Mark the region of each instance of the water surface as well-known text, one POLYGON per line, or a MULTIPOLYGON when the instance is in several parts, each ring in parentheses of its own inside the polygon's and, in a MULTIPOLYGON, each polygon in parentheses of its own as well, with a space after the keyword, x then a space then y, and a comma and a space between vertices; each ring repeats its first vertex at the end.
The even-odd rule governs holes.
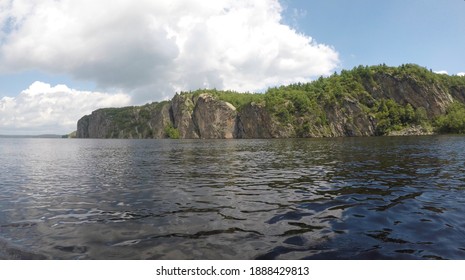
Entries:
POLYGON ((465 136, 428 136, 424 137, 393 137, 269 140, 132 140, 52 139, 0 139, 0 258, 9 259, 332 259, 465 259, 465 136))

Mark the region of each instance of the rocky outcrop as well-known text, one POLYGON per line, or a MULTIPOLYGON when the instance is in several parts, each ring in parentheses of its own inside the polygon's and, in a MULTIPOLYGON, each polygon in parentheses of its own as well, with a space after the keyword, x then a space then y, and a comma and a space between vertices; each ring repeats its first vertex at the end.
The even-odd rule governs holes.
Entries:
POLYGON ((104 110, 100 109, 100 110, 93 111, 91 115, 85 116, 78 121, 77 128, 77 138, 109 138, 115 135, 113 135, 108 133, 112 128, 111 120, 107 118, 104 110))
POLYGON ((349 73, 334 76, 317 81, 313 84, 290 86, 275 90, 260 96, 255 96, 243 103, 243 94, 212 91, 176 94, 172 100, 133 107, 99 109, 78 120, 76 138, 161 138, 174 137, 195 139, 268 138, 364 136, 383 135, 406 135, 431 133, 434 118, 445 113, 450 104, 455 101, 465 103, 465 82, 462 77, 439 76, 417 66, 408 65, 397 68, 382 67, 358 68, 349 73), (388 108, 393 101, 398 108, 388 108), (424 121, 430 122, 425 126, 421 126, 424 121), (317 90, 311 87, 316 84, 317 90))
MULTIPOLYGON (((117 109, 99 109, 82 118, 78 121, 76 138, 167 138, 166 127, 172 127, 178 130, 180 139, 229 139, 233 138, 246 139, 309 137, 371 136, 376 134, 376 120, 371 116, 363 111, 362 106, 357 100, 344 99, 339 106, 325 108, 328 125, 316 124, 307 125, 297 117, 296 124, 282 123, 268 110, 264 104, 252 102, 246 105, 238 111, 234 106, 227 102, 219 100, 211 95, 207 94, 201 94, 197 96, 177 94, 170 102, 147 105, 141 108, 134 107, 117 109)), ((447 103, 440 105, 426 98, 425 103, 418 102, 416 106, 423 106, 427 104, 439 113, 447 103)), ((395 95, 399 97, 399 101, 408 99, 395 95)))
POLYGON ((237 112, 235 107, 229 103, 214 98, 210 95, 206 94, 201 94, 198 98, 194 110, 192 119, 197 129, 199 137, 206 139, 228 139, 237 138, 236 128, 237 112))
POLYGON ((190 95, 184 95, 176 94, 171 102, 171 110, 173 118, 173 126, 178 129, 181 138, 194 139, 199 137, 198 131, 194 123, 193 118, 193 114, 195 105, 194 101, 190 95))
POLYGON ((89 115, 82 117, 78 122, 76 136, 78 138, 143 138, 164 137, 164 124, 170 121, 170 115, 169 111, 170 105, 169 101, 162 103, 154 103, 141 106, 135 106, 120 108, 109 108, 96 110, 89 115))
POLYGON ((264 104, 251 103, 242 108, 237 120, 236 127, 236 138, 247 138, 251 139, 272 138, 286 138, 295 137, 295 132, 293 126, 282 124, 273 117, 266 108, 264 104))
POLYGON ((90 115, 87 115, 78 120, 77 124, 76 137, 79 138, 91 138, 90 136, 89 129, 90 115))
MULTIPOLYGON (((369 115, 363 112, 361 105, 357 100, 344 99, 340 107, 334 108, 328 110, 328 121, 330 129, 330 137, 353 136, 370 136, 375 135, 376 124, 373 118, 369 115)), ((318 135, 322 137, 326 135, 318 135)))
POLYGON ((457 86, 451 86, 449 90, 451 96, 456 100, 462 103, 465 103, 465 87, 457 86))
POLYGON ((395 100, 398 103, 402 105, 410 104, 414 108, 418 108, 422 107, 426 109, 429 117, 433 117, 445 113, 447 107, 453 100, 453 96, 445 89, 438 84, 433 82, 426 82, 423 80, 418 80, 411 77, 398 77, 385 73, 377 73, 374 77, 377 86, 373 87, 369 85, 365 85, 366 90, 376 99, 380 99, 382 98, 395 100))
POLYGON ((237 138, 237 111, 235 107, 229 103, 219 100, 208 94, 201 94, 197 96, 177 94, 170 102, 154 103, 138 107, 114 108, 100 109, 93 112, 89 115, 83 117, 78 121, 76 134, 78 138, 164 138, 168 137, 166 130, 168 127, 176 129, 179 133, 179 138, 192 139, 202 138, 205 139, 211 139, 222 138, 226 139, 237 138))
POLYGON ((433 134, 432 131, 428 130, 421 126, 412 126, 400 130, 398 131, 393 131, 388 133, 387 135, 390 136, 407 136, 426 135, 431 135, 433 134))
POLYGON ((173 121, 171 113, 171 102, 165 102, 159 105, 156 109, 151 112, 151 117, 149 123, 150 127, 152 131, 152 138, 165 138, 166 134, 165 130, 167 126, 172 125, 173 121))

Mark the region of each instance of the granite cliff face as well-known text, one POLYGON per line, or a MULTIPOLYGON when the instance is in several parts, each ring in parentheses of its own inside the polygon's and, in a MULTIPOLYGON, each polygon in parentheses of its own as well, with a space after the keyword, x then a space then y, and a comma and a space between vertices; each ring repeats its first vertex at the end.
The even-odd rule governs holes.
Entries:
POLYGON ((137 106, 121 108, 114 108, 100 109, 93 112, 89 115, 83 117, 77 122, 76 138, 149 138, 158 137, 160 138, 164 136, 164 128, 166 124, 171 122, 169 110, 170 108, 169 103, 156 103, 143 106, 137 106))
POLYGON ((426 81, 407 76, 403 77, 397 77, 391 74, 383 73, 377 73, 373 78, 377 86, 372 87, 367 84, 365 86, 368 92, 372 95, 374 99, 392 99, 402 105, 410 104, 414 108, 424 107, 430 117, 436 116, 444 113, 448 105, 456 98, 463 94, 463 90, 455 92, 442 87, 437 83, 425 83, 426 81))
POLYGON ((454 102, 465 103, 465 77, 453 77, 431 73, 427 70, 414 65, 408 65, 403 68, 389 68, 385 66, 369 67, 361 67, 307 84, 301 84, 273 89, 264 94, 247 94, 220 92, 213 90, 198 91, 189 93, 176 94, 171 101, 131 107, 100 109, 80 119, 77 125, 77 138, 163 138, 174 137, 196 139, 265 138, 364 136, 411 134, 423 134, 435 118, 446 113, 448 107, 454 102))
POLYGON ((182 95, 176 94, 171 102, 171 106, 172 124, 179 132, 180 138, 184 138, 193 139, 199 138, 198 130, 195 125, 193 120, 193 116, 196 99, 189 95, 182 95))
POLYGON ((236 126, 236 138, 250 139, 271 138, 288 138, 295 136, 294 126, 281 122, 267 110, 265 104, 250 103, 244 107, 238 115, 236 126))
POLYGON ((83 117, 78 121, 77 128, 77 138, 168 138, 167 128, 175 128, 179 133, 179 138, 188 139, 195 139, 199 138, 208 139, 213 139, 222 138, 227 139, 238 138, 237 125, 238 112, 234 106, 227 102, 219 100, 208 94, 201 94, 195 97, 187 94, 181 95, 177 94, 170 102, 158 103, 154 103, 139 107, 133 107, 100 109, 93 112, 89 115, 83 117))
POLYGON ((193 113, 192 119, 194 124, 197 129, 199 137, 207 139, 228 139, 237 138, 236 121, 237 123, 237 112, 235 107, 230 103, 218 100, 207 94, 201 94, 196 100, 196 104, 193 113))

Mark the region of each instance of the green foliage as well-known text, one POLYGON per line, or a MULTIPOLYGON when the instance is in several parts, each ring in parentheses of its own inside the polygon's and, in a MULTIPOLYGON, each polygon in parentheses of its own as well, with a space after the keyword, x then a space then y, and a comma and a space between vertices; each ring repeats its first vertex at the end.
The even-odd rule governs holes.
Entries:
POLYGON ((244 106, 253 102, 258 103, 263 102, 264 98, 263 94, 245 93, 241 93, 233 91, 222 91, 214 89, 200 89, 195 91, 183 94, 191 94, 195 97, 203 93, 207 93, 221 100, 229 103, 233 105, 236 109, 240 110, 244 106))
POLYGON ((376 101, 375 105, 372 109, 372 113, 377 121, 376 132, 377 135, 384 135, 392 131, 399 130, 407 126, 412 125, 418 125, 427 126, 428 118, 427 120, 426 110, 422 107, 415 109, 409 104, 403 106, 397 103, 391 99, 382 99, 376 101))
POLYGON ((104 114, 109 126, 107 130, 106 138, 122 137, 126 138, 131 137, 139 138, 140 137, 152 137, 152 131, 149 125, 151 118, 151 113, 154 107, 158 106, 162 103, 153 103, 140 106, 131 106, 120 108, 111 108, 99 109, 104 114))
POLYGON ((292 116, 295 110, 293 105, 289 98, 289 92, 282 92, 278 89, 270 89, 265 96, 265 102, 267 110, 277 117, 278 120, 283 123, 287 123, 292 122, 292 116))
POLYGON ((170 124, 166 126, 164 130, 165 132, 166 137, 173 139, 178 139, 180 138, 180 134, 178 129, 173 127, 172 124, 170 124))
POLYGON ((70 133, 65 135, 62 135, 61 138, 76 138, 77 132, 78 131, 74 131, 70 133))
POLYGON ((194 96, 203 93, 208 93, 232 104, 239 110, 244 106, 253 102, 264 104, 267 110, 281 123, 293 125, 300 136, 305 136, 314 125, 326 130, 329 126, 330 118, 327 113, 336 111, 344 112, 346 102, 357 103, 364 113, 371 115, 377 121, 377 135, 383 135, 391 131, 398 130, 410 125, 431 126, 431 122, 428 118, 425 108, 415 108, 410 104, 401 105, 390 99, 379 99, 371 95, 375 89, 381 88, 385 85, 379 84, 380 77, 388 75, 398 80, 410 79, 420 86, 429 87, 433 85, 446 91, 465 87, 465 77, 453 76, 437 74, 426 68, 413 64, 405 64, 398 67, 390 67, 383 64, 375 66, 359 66, 349 70, 342 70, 340 74, 336 73, 326 78, 321 77, 311 83, 298 83, 285 86, 270 88, 263 94, 239 93, 233 91, 203 90, 191 92, 194 96))
POLYGON ((435 125, 438 132, 443 133, 458 133, 462 134, 465 133, 465 107, 463 103, 453 102, 449 107, 445 115, 438 117, 435 121, 435 125))
POLYGON ((429 123, 428 117, 427 114, 426 109, 422 107, 420 107, 415 110, 414 118, 413 120, 415 124, 420 124, 424 126, 423 124, 428 123, 429 123))
POLYGON ((292 123, 301 136, 312 126, 318 126, 326 129, 329 124, 327 113, 335 110, 344 111, 344 101, 356 102, 364 112, 371 115, 377 122, 377 134, 381 135, 413 125, 417 125, 427 128, 431 127, 431 122, 424 107, 415 108, 410 104, 401 105, 390 99, 377 99, 370 94, 373 90, 385 86, 379 83, 379 77, 389 75, 398 80, 408 79, 412 80, 418 85, 427 88, 433 85, 446 91, 465 87, 465 77, 442 75, 414 64, 406 64, 399 67, 390 67, 384 64, 376 66, 358 66, 349 71, 343 69, 340 74, 335 73, 326 79, 322 77, 310 83, 300 83, 269 89, 265 95, 266 107, 282 122, 292 123))
MULTIPOLYGON (((413 64, 405 64, 398 67, 390 67, 383 64, 375 66, 359 66, 349 70, 343 70, 328 77, 321 77, 311 83, 299 83, 283 86, 270 88, 264 94, 242 93, 231 91, 224 91, 213 89, 204 89, 181 93, 194 101, 188 104, 195 107, 195 97, 203 93, 207 93, 218 99, 232 104, 240 112, 247 105, 253 103, 263 104, 274 120, 279 122, 283 125, 292 125, 296 132, 296 136, 306 137, 316 130, 330 134, 332 128, 331 121, 342 116, 348 124, 354 124, 362 113, 368 115, 376 124, 376 135, 382 135, 414 125, 419 125, 425 128, 432 125, 425 108, 417 108, 409 104, 400 104, 392 99, 380 99, 379 94, 386 85, 381 82, 387 76, 398 81, 406 80, 413 81, 414 86, 419 87, 440 89, 446 92, 459 91, 465 91, 465 77, 453 76, 437 74, 426 68, 413 64), (354 113, 349 104, 354 104, 363 111, 354 113)), ((146 135, 150 135, 151 131, 149 127, 152 112, 154 107, 163 106, 165 102, 148 104, 138 107, 128 107, 117 109, 105 109, 105 113, 110 121, 116 125, 112 135, 137 127, 139 131, 144 131, 146 135)), ((439 132, 458 132, 465 133, 463 116, 465 109, 456 104, 450 108, 445 116, 437 118, 434 124, 439 132)), ((171 125, 165 128, 166 137, 179 138, 179 131, 171 125)))

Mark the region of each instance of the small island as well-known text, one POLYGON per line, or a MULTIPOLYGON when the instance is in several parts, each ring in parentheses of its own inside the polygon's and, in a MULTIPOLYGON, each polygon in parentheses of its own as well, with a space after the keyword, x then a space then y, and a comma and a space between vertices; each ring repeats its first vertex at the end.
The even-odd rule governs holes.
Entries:
POLYGON ((465 133, 465 77, 440 74, 414 64, 406 64, 395 68, 384 65, 360 66, 349 71, 345 70, 325 78, 321 77, 311 83, 300 83, 268 89, 265 93, 242 93, 209 89, 177 93, 170 101, 156 102, 140 106, 99 109, 80 119, 77 124, 76 138, 166 138, 199 139, 297 138, 356 136, 409 135, 421 135, 437 133, 465 133))

